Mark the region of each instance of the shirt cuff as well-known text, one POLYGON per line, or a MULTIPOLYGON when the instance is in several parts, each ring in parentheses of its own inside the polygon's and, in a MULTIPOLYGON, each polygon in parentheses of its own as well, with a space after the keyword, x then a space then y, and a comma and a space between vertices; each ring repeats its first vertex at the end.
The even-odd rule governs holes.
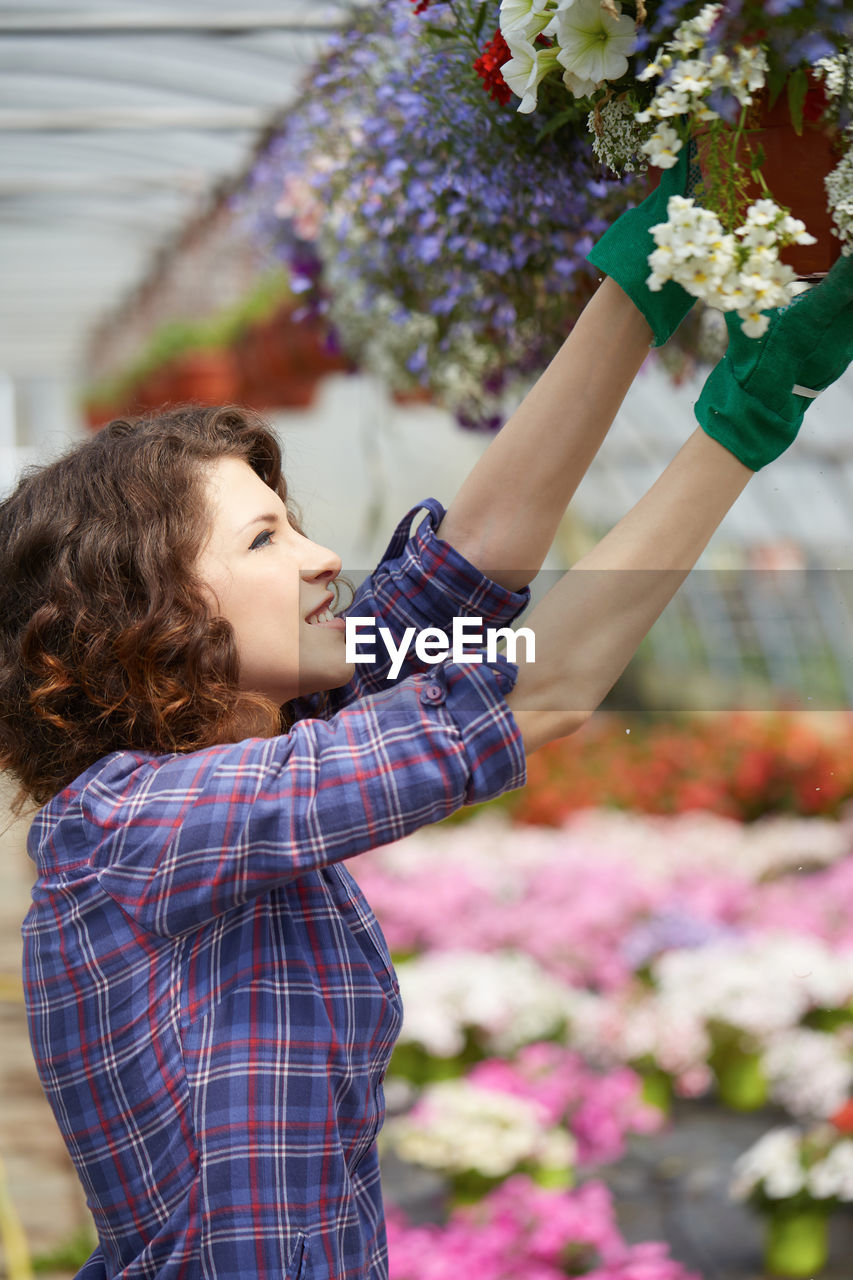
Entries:
POLYGON ((413 677, 419 683, 419 698, 423 706, 443 706, 457 727, 467 760, 469 777, 464 803, 473 804, 487 801, 526 784, 526 757, 520 730, 505 699, 514 686, 518 675, 518 665, 497 654, 494 660, 459 664, 449 661, 436 665, 430 673, 413 677))
POLYGON ((526 609, 530 601, 530 588, 515 592, 502 587, 469 561, 450 543, 435 534, 446 512, 442 504, 434 498, 428 498, 411 509, 399 523, 380 564, 390 559, 399 559, 399 570, 412 584, 407 594, 410 604, 423 614, 426 625, 434 622, 441 608, 450 617, 455 607, 468 616, 477 616, 489 623, 509 623, 526 609), (409 534, 414 514, 425 508, 427 512, 413 536, 409 534))

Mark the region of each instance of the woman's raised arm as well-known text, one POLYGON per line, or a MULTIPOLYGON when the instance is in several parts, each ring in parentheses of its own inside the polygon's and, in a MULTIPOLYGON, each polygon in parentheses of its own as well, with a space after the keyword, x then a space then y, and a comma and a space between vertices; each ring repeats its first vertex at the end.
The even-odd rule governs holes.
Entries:
POLYGON ((655 294, 647 289, 648 254, 655 244, 648 228, 665 218, 669 195, 685 193, 690 179, 691 151, 685 146, 676 167, 664 173, 658 187, 639 206, 622 215, 590 252, 590 261, 608 274, 554 359, 479 460, 450 505, 438 533, 494 581, 515 592, 528 584, 539 570, 569 502, 604 439, 651 345, 661 345, 673 333, 695 300, 673 281, 655 294))
POLYGON ((822 284, 771 314, 768 331, 761 340, 745 338, 735 315, 726 316, 730 331, 729 350, 708 378, 695 409, 702 430, 696 430, 649 492, 545 597, 526 622, 536 635, 536 664, 520 664, 518 682, 508 698, 528 751, 574 730, 597 707, 701 553, 715 529, 754 472, 775 459, 794 442, 806 410, 818 394, 843 374, 853 359, 853 256, 839 260, 822 284))
POLYGON ((519 662, 518 683, 506 699, 520 728, 527 753, 578 728, 594 711, 625 668, 639 644, 674 595, 722 519, 754 472, 703 431, 696 430, 649 491, 587 555, 562 577, 524 621, 536 637, 535 663, 519 662))
POLYGON ((449 507, 437 533, 498 584, 512 591, 520 590, 535 577, 549 549, 565 509, 598 450, 650 347, 651 331, 642 314, 609 276, 603 281, 554 359, 476 464, 449 507))

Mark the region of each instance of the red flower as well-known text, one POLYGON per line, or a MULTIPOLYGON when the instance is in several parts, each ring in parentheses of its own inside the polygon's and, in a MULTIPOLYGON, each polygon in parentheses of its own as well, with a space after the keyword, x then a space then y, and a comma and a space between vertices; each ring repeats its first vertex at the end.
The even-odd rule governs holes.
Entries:
POLYGON ((414 4, 414 11, 416 15, 423 13, 429 6, 432 0, 410 0, 410 2, 414 4))
POLYGON ((473 64, 473 68, 481 78, 485 89, 493 99, 503 105, 507 104, 512 96, 512 91, 501 76, 500 67, 511 59, 511 52, 499 29, 484 48, 480 56, 473 64))
POLYGON ((831 1122, 840 1132, 848 1134, 853 1134, 853 1099, 850 1099, 837 1111, 830 1118, 831 1122))

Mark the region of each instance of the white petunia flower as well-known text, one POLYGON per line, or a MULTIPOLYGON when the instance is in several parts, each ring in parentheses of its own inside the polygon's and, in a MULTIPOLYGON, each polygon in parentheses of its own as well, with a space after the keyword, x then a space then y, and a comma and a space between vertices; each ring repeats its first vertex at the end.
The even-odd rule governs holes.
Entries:
MULTIPOLYGON (((511 37, 532 40, 548 25, 552 17, 552 7, 549 0, 501 0, 500 11, 500 30, 509 44, 511 37)), ((572 4, 574 0, 567 0, 572 4)))
POLYGON ((565 87, 576 97, 587 97, 591 95, 597 87, 597 82, 590 80, 583 80, 571 71, 565 70, 562 77, 565 87))
POLYGON ((557 49, 543 49, 537 50, 529 40, 522 38, 509 43, 513 57, 501 67, 501 75, 514 94, 522 99, 517 112, 527 115, 536 109, 538 97, 538 86, 548 73, 556 67, 558 53, 557 49))
POLYGON ((636 47, 637 40, 634 20, 622 13, 618 2, 614 6, 618 17, 602 7, 600 0, 576 0, 570 8, 560 11, 555 15, 554 32, 559 47, 558 60, 565 70, 583 82, 591 82, 596 85, 604 81, 619 79, 628 69, 628 57, 636 47))

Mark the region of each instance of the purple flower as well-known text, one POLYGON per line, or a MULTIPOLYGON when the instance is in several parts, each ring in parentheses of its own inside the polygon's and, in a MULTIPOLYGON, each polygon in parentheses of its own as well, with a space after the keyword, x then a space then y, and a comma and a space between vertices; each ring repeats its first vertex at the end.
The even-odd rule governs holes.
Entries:
MULTIPOLYGON (((401 389, 424 385, 468 427, 494 428, 505 419, 502 397, 510 381, 541 371, 556 351, 581 303, 572 299, 579 280, 592 272, 584 258, 596 236, 626 204, 630 188, 618 181, 602 181, 584 129, 536 141, 539 125, 492 101, 481 89, 464 41, 445 41, 433 51, 407 0, 389 0, 389 4, 361 9, 314 70, 297 105, 256 162, 241 201, 244 222, 256 243, 272 256, 290 262, 303 287, 325 296, 342 345, 354 361, 369 360, 382 348, 382 368, 401 389), (318 274, 300 267, 300 228, 316 224, 311 251, 322 266, 318 274), (476 359, 480 381, 463 388, 443 374, 476 359), (292 203, 305 205, 294 215, 276 214, 286 183, 292 203), (390 321, 389 299, 398 303, 390 321), (434 326, 425 338, 425 319, 434 326)), ((497 26, 499 0, 493 0, 485 26, 497 26)))

